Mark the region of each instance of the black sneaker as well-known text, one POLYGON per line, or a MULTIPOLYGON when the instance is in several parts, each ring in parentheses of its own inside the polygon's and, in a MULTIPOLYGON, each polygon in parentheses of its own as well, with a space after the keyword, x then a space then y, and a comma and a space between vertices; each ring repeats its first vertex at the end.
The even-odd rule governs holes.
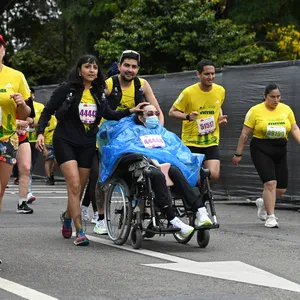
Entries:
POLYGON ((18 203, 17 208, 17 213, 30 214, 34 213, 33 212, 33 210, 27 206, 26 200, 25 202, 24 200, 20 206, 18 203))
POLYGON ((54 177, 52 174, 49 178, 48 176, 46 180, 46 185, 55 185, 54 178, 54 177))

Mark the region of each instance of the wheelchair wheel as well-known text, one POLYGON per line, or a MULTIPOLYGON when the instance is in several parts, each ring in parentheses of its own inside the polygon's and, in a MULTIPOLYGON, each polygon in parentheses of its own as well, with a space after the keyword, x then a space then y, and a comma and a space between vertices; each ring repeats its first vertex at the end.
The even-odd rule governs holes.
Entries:
POLYGON ((210 238, 210 231, 206 229, 207 230, 203 229, 205 230, 198 230, 197 235, 197 242, 200 248, 204 248, 209 244, 210 238))
POLYGON ((132 215, 132 207, 131 203, 128 198, 129 194, 129 190, 127 185, 124 180, 120 179, 116 179, 109 182, 109 186, 107 192, 107 198, 105 202, 105 217, 108 235, 115 244, 119 245, 123 245, 127 240, 130 232, 132 215))
POLYGON ((142 230, 139 228, 132 227, 131 234, 130 233, 132 247, 135 249, 137 249, 141 248, 142 241, 143 237, 142 234, 142 230))
MULTIPOLYGON (((182 244, 186 244, 192 239, 194 232, 194 230, 189 236, 185 237, 183 237, 177 232, 173 234, 175 239, 176 239, 177 242, 182 244)), ((191 217, 189 217, 189 225, 192 226, 193 222, 193 218, 191 217)))

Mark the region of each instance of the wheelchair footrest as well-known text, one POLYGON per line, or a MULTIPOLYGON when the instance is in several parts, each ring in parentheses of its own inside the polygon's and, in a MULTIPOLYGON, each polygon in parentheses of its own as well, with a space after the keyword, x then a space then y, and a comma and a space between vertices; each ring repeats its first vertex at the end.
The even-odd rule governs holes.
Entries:
POLYGON ((172 234, 180 231, 181 230, 180 228, 164 227, 153 227, 150 229, 144 229, 145 232, 147 232, 155 234, 172 234))
POLYGON ((194 228, 195 230, 199 230, 214 229, 219 228, 220 225, 217 223, 216 224, 201 226, 197 227, 199 226, 195 226, 194 228))

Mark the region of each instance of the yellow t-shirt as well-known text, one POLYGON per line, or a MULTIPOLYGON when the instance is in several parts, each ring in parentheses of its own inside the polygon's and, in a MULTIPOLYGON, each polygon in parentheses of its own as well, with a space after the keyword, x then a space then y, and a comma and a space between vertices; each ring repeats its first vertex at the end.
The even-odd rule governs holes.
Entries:
POLYGON ((57 125, 57 120, 55 116, 53 114, 49 122, 49 126, 46 127, 44 133, 45 144, 48 145, 52 145, 53 134, 55 129, 57 125))
POLYGON ((24 99, 27 100, 30 96, 30 90, 26 80, 23 74, 18 71, 3 65, 0 74, 0 140, 5 140, 15 133, 16 129, 16 116, 17 106, 14 100, 9 95, 16 93, 21 93, 24 99))
POLYGON ((89 130, 91 125, 95 122, 91 121, 96 118, 97 108, 95 100, 92 95, 89 88, 88 90, 85 89, 82 95, 82 97, 79 106, 79 115, 82 122, 87 132, 89 130))
POLYGON ((247 112, 244 123, 248 127, 253 129, 253 137, 261 139, 273 139, 284 138, 288 139, 288 134, 291 130, 291 125, 295 124, 296 122, 294 114, 292 110, 287 104, 279 103, 275 109, 271 111, 267 109, 264 102, 263 102, 254 106, 247 112))
MULTIPOLYGON (((134 79, 133 81, 132 79, 131 84, 127 89, 122 89, 122 97, 120 103, 117 108, 116 110, 123 110, 128 108, 130 109, 136 106, 135 103, 135 90, 134 79)), ((106 80, 106 82, 107 88, 109 92, 110 93, 111 93, 113 85, 113 81, 111 77, 106 80)), ((141 86, 142 88, 144 85, 145 79, 139 78, 141 86)))
MULTIPOLYGON (((33 100, 33 104, 35 112, 35 119, 34 117, 35 124, 37 124, 41 115, 42 112, 44 108, 44 105, 41 103, 34 101, 33 100)), ((35 142, 37 141, 37 137, 36 132, 37 128, 36 126, 34 127, 29 127, 28 132, 28 138, 29 142, 35 142)))
POLYGON ((182 141, 185 145, 199 147, 203 148, 218 145, 219 143, 219 126, 218 121, 221 107, 225 98, 225 90, 221 85, 213 84, 211 91, 207 92, 202 91, 198 83, 190 86, 183 90, 174 103, 175 108, 187 114, 191 113, 193 111, 197 111, 199 114, 196 120, 192 121, 184 120, 182 124, 182 141))

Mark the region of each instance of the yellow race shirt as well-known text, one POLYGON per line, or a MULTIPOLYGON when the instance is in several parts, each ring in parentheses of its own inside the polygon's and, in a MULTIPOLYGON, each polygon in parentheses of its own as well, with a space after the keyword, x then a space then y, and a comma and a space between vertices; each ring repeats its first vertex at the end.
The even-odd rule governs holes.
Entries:
POLYGON ((24 99, 27 100, 30 96, 30 90, 26 80, 23 74, 18 71, 3 65, 0 74, 0 140, 5 140, 15 133, 16 129, 16 116, 17 106, 14 100, 9 96, 15 93, 21 93, 24 99))
MULTIPOLYGON (((35 119, 34 117, 35 124, 37 124, 41 115, 42 112, 44 108, 44 105, 41 103, 34 101, 33 100, 33 104, 35 112, 35 119)), ((36 142, 37 140, 37 136, 36 132, 37 128, 36 126, 32 127, 29 127, 28 130, 28 138, 29 142, 36 142)))
MULTIPOLYGON (((119 105, 116 110, 123 110, 128 108, 130 109, 136 106, 135 103, 135 90, 134 79, 133 81, 132 79, 131 84, 127 89, 122 89, 122 97, 119 105)), ((111 93, 113 85, 113 81, 111 77, 106 80, 106 82, 107 88, 109 92, 110 93, 111 93)), ((144 85, 145 79, 139 78, 141 86, 142 88, 144 85)))
POLYGON ((45 144, 48 145, 52 145, 53 134, 55 129, 57 125, 57 120, 55 116, 53 114, 49 122, 49 126, 46 127, 44 133, 45 144))
POLYGON ((85 89, 82 95, 82 97, 79 106, 79 116, 86 130, 87 131, 88 131, 90 127, 95 121, 97 113, 97 106, 95 100, 92 95, 89 88, 88 90, 85 89))
POLYGON ((267 109, 264 102, 256 105, 249 110, 246 115, 244 123, 249 128, 253 129, 253 137, 261 139, 275 139, 284 138, 288 139, 288 134, 291 130, 291 125, 295 124, 296 122, 294 114, 292 110, 287 104, 279 103, 275 109, 271 111, 267 109))
POLYGON ((202 91, 198 83, 197 83, 184 89, 173 104, 175 108, 189 115, 193 110, 199 113, 197 120, 192 121, 184 120, 182 124, 182 141, 185 145, 199 147, 203 148, 218 145, 219 143, 219 126, 218 121, 221 107, 225 98, 225 90, 221 85, 213 84, 211 91, 207 92, 202 91))

